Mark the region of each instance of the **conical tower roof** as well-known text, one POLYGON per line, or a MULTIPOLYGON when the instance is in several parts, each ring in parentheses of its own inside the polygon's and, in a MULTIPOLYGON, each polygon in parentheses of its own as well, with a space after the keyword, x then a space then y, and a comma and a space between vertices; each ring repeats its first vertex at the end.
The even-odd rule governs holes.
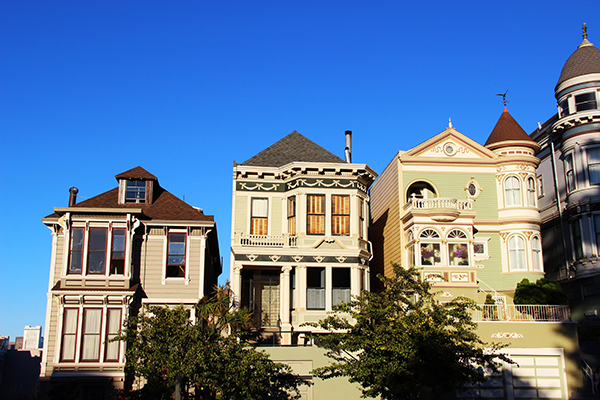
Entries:
POLYGON ((533 141, 509 113, 506 107, 505 107, 498 121, 487 140, 484 146, 491 150, 493 150, 501 147, 512 146, 523 146, 531 148, 535 150, 539 150, 539 145, 533 141))
POLYGON ((600 49, 596 48, 587 38, 587 28, 584 23, 583 32, 583 40, 574 53, 569 57, 564 66, 557 84, 556 88, 565 81, 580 76, 590 74, 600 73, 600 49))
POLYGON ((241 164, 247 166, 279 167, 292 162, 336 163, 345 163, 345 161, 307 138, 296 131, 293 132, 283 138, 251 158, 241 164))

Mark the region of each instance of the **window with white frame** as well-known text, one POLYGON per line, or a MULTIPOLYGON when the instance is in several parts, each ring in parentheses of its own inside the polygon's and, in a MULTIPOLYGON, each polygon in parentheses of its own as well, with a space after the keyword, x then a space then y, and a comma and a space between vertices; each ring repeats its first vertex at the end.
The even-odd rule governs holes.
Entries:
POLYGON ((307 309, 325 310, 325 268, 321 267, 307 267, 307 309))
POLYGON ((268 199, 264 198, 252 198, 251 207, 251 234, 256 235, 268 235, 268 199))
POLYGON ((504 183, 505 185, 504 189, 505 193, 505 206, 514 206, 521 205, 521 183, 519 179, 515 176, 510 176, 505 179, 504 183))
POLYGON ((535 185, 535 180, 533 177, 529 177, 528 179, 527 177, 527 192, 528 206, 533 207, 537 206, 536 205, 536 199, 537 197, 535 185))
POLYGON ((422 266, 441 265, 441 240, 439 233, 433 229, 428 228, 423 230, 419 236, 420 258, 420 262, 422 266))
POLYGON ((168 236, 167 253, 166 278, 175 277, 185 277, 186 265, 185 266, 186 246, 186 233, 169 233, 168 236))
POLYGON ((522 271, 527 270, 526 250, 525 243, 525 239, 520 235, 514 235, 509 238, 508 242, 509 258, 509 265, 511 271, 522 271))
POLYGON ((533 271, 541 271, 542 269, 541 239, 538 236, 534 236, 531 243, 532 249, 532 267, 533 271))
POLYGON ((570 114, 569 105, 569 98, 567 98, 563 100, 559 105, 561 117, 564 117, 570 114))
POLYGON ((86 228, 80 227, 75 227, 70 230, 69 253, 67 273, 72 274, 107 275, 107 271, 110 275, 123 275, 125 271, 126 241, 126 228, 113 228, 111 232, 107 227, 92 227, 88 229, 86 234, 86 228), (109 246, 109 234, 111 239, 111 243, 109 246), (105 268, 108 264, 109 268, 105 268))
POLYGON ((574 95, 576 108, 577 112, 581 112, 581 111, 597 109, 596 92, 592 91, 592 92, 583 93, 578 95, 574 95))
POLYGON ((360 198, 359 199, 359 216, 359 233, 358 231, 359 238, 364 238, 364 234, 365 228, 364 224, 365 224, 364 212, 365 203, 364 199, 360 198))
POLYGON ((307 234, 317 234, 321 235, 325 234, 325 195, 307 195, 307 234))
POLYGON ((469 265, 469 247, 468 238, 466 234, 462 231, 458 229, 453 229, 448 233, 447 238, 448 246, 449 264, 459 266, 457 265, 464 266, 469 265))
POLYGON ((570 154, 565 156, 564 160, 565 176, 566 180, 567 192, 571 192, 572 191, 576 188, 575 185, 575 178, 573 168, 573 159, 572 154, 570 154))
POLYGON ((600 184, 600 148, 592 148, 587 150, 588 173, 589 177, 589 185, 596 185, 600 184))
POLYGON ((287 209, 288 229, 288 233, 291 235, 296 235, 296 196, 290 196, 287 200, 287 209))
POLYGON ((331 220, 332 228, 332 235, 349 235, 350 231, 350 196, 346 195, 331 195, 332 211, 331 220))
POLYGON ((546 194, 544 192, 543 177, 542 175, 538 175, 537 178, 537 192, 538 198, 542 197, 546 194))
POLYGON ((81 351, 81 361, 99 361, 100 347, 100 340, 102 320, 102 308, 84 308, 83 311, 82 334, 81 351))

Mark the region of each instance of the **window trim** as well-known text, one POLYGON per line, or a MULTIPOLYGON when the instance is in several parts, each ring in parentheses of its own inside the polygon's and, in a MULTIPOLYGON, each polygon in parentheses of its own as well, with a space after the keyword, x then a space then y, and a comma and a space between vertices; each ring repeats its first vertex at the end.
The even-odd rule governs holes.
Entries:
POLYGON ((539 235, 534 235, 531 239, 531 249, 532 259, 531 270, 535 272, 543 272, 542 244, 541 239, 539 235), (534 245, 537 241, 539 247, 536 249, 534 245), (538 265, 536 269, 536 264, 538 265), (536 262, 537 259, 537 263, 536 262))
POLYGON ((524 272, 528 271, 527 248, 527 242, 525 238, 521 235, 516 233, 511 235, 507 240, 508 258, 509 271, 514 272, 524 272), (524 268, 515 268, 512 258, 513 251, 520 252, 515 254, 517 254, 518 260, 522 260, 524 268), (521 240, 523 247, 518 249, 518 247, 513 250, 511 247, 511 241, 514 239, 521 240))
POLYGON ((442 235, 435 229, 430 227, 426 227, 419 232, 418 239, 415 244, 417 246, 415 250, 415 263, 418 259, 418 266, 437 267, 444 265, 444 250, 442 246, 442 235), (423 264, 424 255, 423 253, 425 244, 427 246, 432 245, 431 249, 424 249, 428 252, 432 252, 432 256, 424 258, 434 259, 431 264, 423 264), (435 255, 436 249, 439 253, 439 257, 435 255), (438 262, 435 261, 439 258, 438 262))
POLYGON ((250 214, 250 235, 256 235, 265 236, 269 234, 269 199, 266 197, 251 197, 250 214), (265 201, 265 216, 255 216, 255 210, 259 209, 255 206, 255 202, 259 201, 265 201), (261 225, 257 225, 258 231, 255 228, 255 221, 261 225), (264 226, 264 232, 263 228, 264 226))
POLYGON ((287 212, 288 230, 288 234, 293 236, 297 235, 297 200, 295 195, 287 197, 287 212))
MULTIPOLYGON (((467 267, 471 265, 471 255, 472 251, 471 247, 469 243, 469 237, 467 233, 460 229, 455 228, 449 230, 446 236, 447 251, 448 261, 448 266, 462 266, 467 267), (451 259, 454 261, 452 255, 457 251, 461 252, 460 248, 455 251, 451 251, 451 246, 456 246, 458 245, 465 247, 467 252, 467 264, 452 264, 451 259), (459 237, 456 236, 451 238, 450 235, 454 233, 456 235, 462 235, 459 237)), ((464 257, 459 257, 462 258, 464 261, 464 257)))
POLYGON ((117 362, 120 360, 121 350, 121 341, 118 341, 111 343, 108 341, 117 336, 123 325, 123 309, 114 307, 106 307, 106 320, 104 350, 104 362, 117 362), (109 332, 110 316, 111 311, 119 311, 119 321, 117 331, 113 333, 109 332), (117 349, 117 356, 115 359, 109 358, 109 352, 108 350, 110 345, 116 345, 117 349))
POLYGON ((522 195, 522 183, 521 179, 517 176, 511 174, 505 178, 503 182, 504 196, 504 202, 505 207, 518 207, 522 206, 523 202, 522 195), (508 187, 509 180, 516 183, 516 187, 508 187), (509 205, 509 198, 512 198, 513 203, 509 205), (518 198, 518 203, 514 202, 518 198))
POLYGON ((538 175, 536 176, 537 182, 537 195, 538 199, 545 196, 544 188, 543 175, 538 175))
POLYGON ((81 328, 80 349, 80 356, 79 358, 80 362, 99 362, 101 358, 102 341, 101 341, 103 329, 103 313, 103 308, 99 307, 84 307, 82 310, 81 328), (100 312, 100 316, 99 329, 98 333, 85 333, 85 330, 87 318, 87 312, 92 310, 97 310, 100 312), (86 335, 91 336, 98 336, 97 353, 97 358, 95 359, 89 358, 91 359, 84 358, 84 347, 86 340, 86 335))
POLYGON ((61 338, 59 358, 60 362, 75 362, 77 358, 77 345, 79 334, 79 315, 80 307, 64 307, 63 310, 62 321, 61 338), (75 310, 75 333, 65 333, 66 322, 67 316, 67 310, 75 310), (74 336, 73 349, 73 358, 71 359, 64 358, 65 335, 74 336))
POLYGON ((574 95, 574 103, 576 112, 581 112, 591 110, 598 110, 598 100, 596 90, 591 91, 587 91, 579 93, 574 95), (593 99, 590 100, 578 102, 578 97, 586 96, 591 95, 593 99), (584 107, 589 104, 594 106, 588 108, 584 108, 584 107), (583 109, 580 109, 580 105, 583 105, 583 109))
POLYGON ((87 244, 86 248, 87 252, 85 255, 87 263, 86 264, 86 275, 95 275, 97 276, 106 275, 107 268, 107 262, 108 236, 108 228, 104 227, 90 227, 87 231, 87 244), (100 272, 90 272, 90 266, 91 256, 96 253, 104 253, 103 262, 103 270, 100 272), (91 250, 92 242, 92 231, 104 231, 104 250, 91 250))
POLYGON ((146 180, 136 179, 125 179, 124 202, 126 204, 147 204, 147 194, 148 193, 147 182, 146 180), (133 193, 134 197, 130 199, 128 197, 128 193, 133 193), (140 193, 144 193, 142 197, 139 196, 140 193), (134 184, 136 185, 129 186, 130 183, 134 184), (140 187, 140 181, 143 184, 140 187))
POLYGON ((589 186, 593 186, 600 185, 600 169, 595 175, 599 176, 598 177, 597 182, 592 182, 592 174, 590 170, 590 166, 596 166, 596 165, 600 167, 600 147, 590 147, 585 149, 586 153, 586 168, 588 176, 588 184, 589 186), (591 151, 596 152, 598 152, 599 160, 598 162, 590 163, 590 153, 591 151))
POLYGON ((306 304, 306 310, 325 310, 327 306, 327 271, 326 267, 320 267, 307 267, 306 276, 306 295, 307 299, 306 304), (321 291, 323 299, 322 298, 323 307, 309 307, 309 296, 308 294, 310 289, 316 289, 321 291), (309 286, 309 273, 318 269, 322 275, 322 278, 320 278, 320 286, 309 286))
POLYGON ((109 271, 109 275, 113 276, 115 275, 120 276, 124 276, 126 273, 125 263, 127 254, 127 228, 113 228, 111 232, 110 252, 109 271), (124 254, 122 258, 115 257, 115 253, 118 253, 122 251, 115 251, 115 231, 123 231, 123 235, 124 240, 122 253, 124 254), (122 259, 123 265, 123 271, 121 274, 117 273, 113 273, 113 261, 121 261, 122 259))
POLYGON ((574 153, 572 152, 565 155, 563 165, 564 163, 565 186, 567 193, 571 193, 572 191, 576 190, 577 186, 576 182, 574 168, 575 170, 574 159, 574 153))
POLYGON ((525 183, 527 194, 527 205, 530 207, 537 207, 537 197, 538 199, 537 193, 536 180, 533 176, 529 176, 528 178, 527 176, 525 183))
POLYGON ((85 257, 84 257, 86 246, 86 231, 85 227, 71 227, 69 234, 70 235, 69 242, 69 250, 67 268, 67 275, 83 275, 85 257), (81 249, 74 249, 73 244, 74 232, 77 230, 81 230, 81 249), (79 272, 72 272, 71 268, 73 264, 73 255, 76 251, 79 253, 78 257, 80 264, 79 272))

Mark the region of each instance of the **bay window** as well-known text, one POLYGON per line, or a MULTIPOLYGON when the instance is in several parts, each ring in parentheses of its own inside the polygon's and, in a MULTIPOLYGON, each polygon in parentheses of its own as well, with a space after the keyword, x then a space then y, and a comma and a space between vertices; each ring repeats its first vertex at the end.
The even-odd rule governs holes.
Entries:
POLYGON ((322 235, 325 234, 325 195, 307 195, 307 234, 318 234, 322 235))
POLYGON ((251 206, 251 234, 256 235, 268 235, 268 199, 264 198, 253 198, 251 206))
POLYGON ((349 235, 350 227, 350 197, 346 195, 332 195, 332 235, 349 235))
POLYGON ((167 260, 166 277, 185 277, 186 236, 186 233, 168 233, 167 260))

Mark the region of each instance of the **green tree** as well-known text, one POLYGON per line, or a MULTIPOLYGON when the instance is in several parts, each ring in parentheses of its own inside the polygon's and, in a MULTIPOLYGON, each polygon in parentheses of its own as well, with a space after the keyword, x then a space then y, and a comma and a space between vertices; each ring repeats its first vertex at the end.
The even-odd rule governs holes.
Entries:
POLYGON ((514 303, 522 305, 568 305, 568 299, 560 286, 557 282, 552 282, 544 278, 539 279, 534 283, 530 282, 526 277, 522 281, 517 284, 515 292, 514 303))
POLYGON ((497 345, 485 343, 477 336, 470 312, 478 307, 472 300, 460 298, 444 303, 436 301, 429 282, 423 281, 415 268, 405 269, 393 264, 395 274, 393 278, 379 277, 386 288, 379 293, 363 291, 361 295, 348 303, 335 306, 337 313, 312 325, 328 332, 312 335, 318 345, 327 350, 327 356, 333 360, 329 365, 315 369, 313 373, 324 379, 341 376, 361 385, 363 397, 380 397, 384 399, 415 399, 427 397, 442 398, 469 383, 485 381, 484 369, 497 371, 503 361, 511 361, 501 354, 497 345))
POLYGON ((128 371, 146 380, 146 384, 141 391, 118 394, 122 398, 170 399, 174 392, 176 398, 189 398, 194 394, 195 399, 214 399, 218 397, 235 400, 272 398, 276 399, 299 398, 298 386, 306 382, 291 373, 291 368, 285 364, 272 362, 266 353, 258 351, 239 340, 244 331, 250 327, 250 312, 231 305, 231 291, 228 284, 216 288, 212 296, 203 298, 195 307, 197 320, 194 324, 190 319, 190 310, 180 306, 173 308, 150 306, 136 316, 129 318, 121 335, 115 339, 129 342, 126 355, 128 371))

